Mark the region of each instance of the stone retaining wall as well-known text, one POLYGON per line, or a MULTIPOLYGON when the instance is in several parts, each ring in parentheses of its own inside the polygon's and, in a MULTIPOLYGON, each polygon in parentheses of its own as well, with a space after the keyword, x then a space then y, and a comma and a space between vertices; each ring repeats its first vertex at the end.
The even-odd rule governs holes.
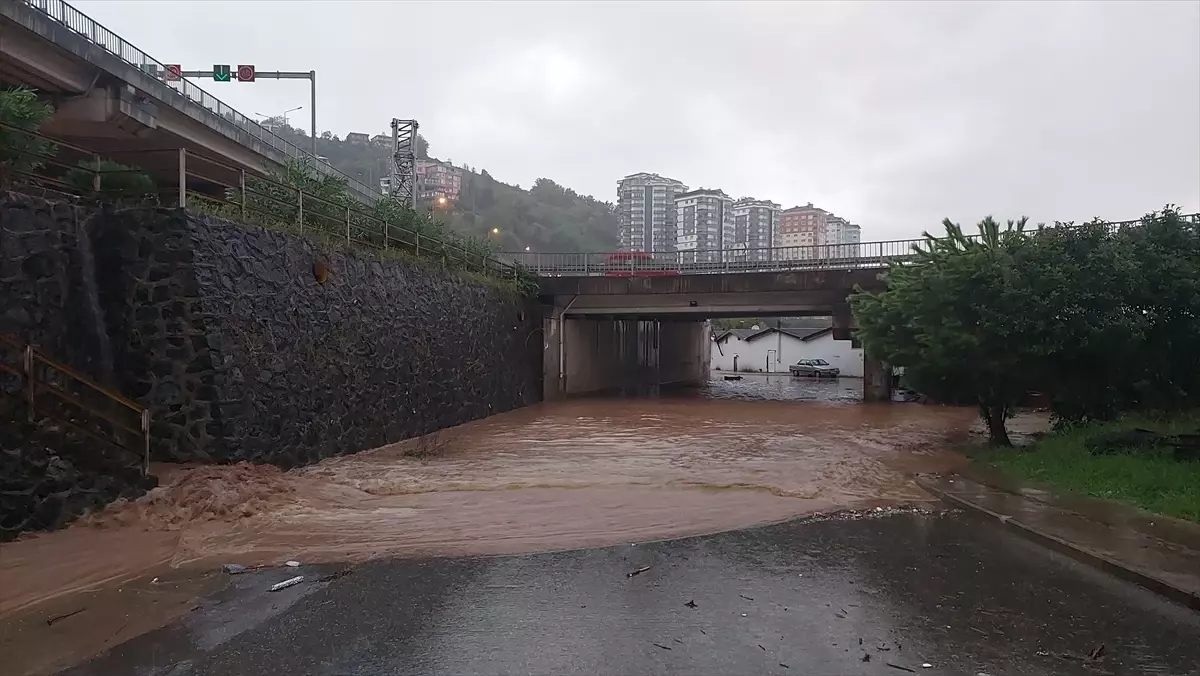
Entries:
MULTIPOLYGON (((267 462, 290 467, 374 447, 540 401, 543 340, 539 304, 492 282, 468 278, 422 261, 333 249, 305 238, 168 209, 92 210, 19 195, 0 195, 0 332, 13 333, 152 409, 152 460, 186 462, 267 462)), ((37 460, 29 467, 72 467, 54 474, 56 482, 95 484, 99 475, 127 477, 99 494, 118 495, 129 484, 130 459, 113 455, 107 468, 78 462, 79 445, 64 440, 56 444, 43 428, 32 443, 33 427, 7 437, 3 451, 15 464, 24 453, 58 455, 62 463, 37 460)), ((29 515, 2 514, 18 508, 0 505, 4 524, 27 523, 29 515)), ((19 411, 0 421, 14 431, 19 411)), ((39 527, 62 525, 63 519, 38 520, 39 527)), ((35 481, 36 468, 12 481, 35 481)), ((69 504, 93 506, 96 500, 75 500, 69 504)))

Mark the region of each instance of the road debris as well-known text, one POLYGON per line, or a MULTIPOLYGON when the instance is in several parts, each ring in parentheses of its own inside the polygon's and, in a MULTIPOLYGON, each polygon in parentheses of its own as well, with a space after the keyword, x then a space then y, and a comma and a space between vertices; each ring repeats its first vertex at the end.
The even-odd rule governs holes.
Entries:
POLYGON ((281 590, 298 584, 304 580, 304 576, 297 576, 284 581, 283 581, 271 586, 267 591, 273 592, 281 590))
POLYGON ((920 666, 922 666, 922 668, 932 668, 933 666, 932 664, 928 663, 924 663, 920 666))
POLYGON ((790 669, 790 668, 787 664, 783 663, 779 663, 779 667, 780 666, 786 669, 790 669))
POLYGON ((651 569, 651 566, 644 566, 628 573, 627 574, 627 578, 631 578, 635 576, 645 572, 651 569))
POLYGON ((86 610, 86 607, 82 607, 69 613, 49 618, 46 621, 47 626, 51 626, 60 621, 78 614, 86 610))
POLYGON ((763 650, 764 651, 766 651, 766 648, 761 644, 757 644, 759 648, 763 650))
POLYGON ((222 570, 226 573, 231 575, 238 574, 245 572, 248 570, 247 566, 233 563, 222 564, 222 570))
POLYGON ((752 601, 754 600, 753 598, 743 594, 739 594, 739 598, 740 597, 744 599, 752 601))
POLYGON ((300 561, 290 560, 285 562, 286 567, 299 567, 300 565, 300 561))
POLYGON ((868 653, 864 653, 861 659, 862 662, 870 662, 871 657, 868 653))
POLYGON ((698 607, 694 600, 690 600, 684 604, 687 607, 692 608, 696 608, 698 607))
POLYGON ((661 649, 669 651, 673 649, 668 646, 664 645, 658 643, 652 642, 652 645, 661 649))
POLYGON ((886 662, 885 664, 890 667, 907 672, 912 673, 916 673, 915 670, 908 667, 890 662, 886 662))
POLYGON ((1104 655, 1105 651, 1105 644, 1102 643, 1097 646, 1087 655, 1087 659, 1092 661, 1096 660, 1100 658, 1104 655))
POLYGON ((322 577, 318 579, 318 582, 326 582, 340 578, 350 574, 353 570, 349 568, 343 569, 322 577))

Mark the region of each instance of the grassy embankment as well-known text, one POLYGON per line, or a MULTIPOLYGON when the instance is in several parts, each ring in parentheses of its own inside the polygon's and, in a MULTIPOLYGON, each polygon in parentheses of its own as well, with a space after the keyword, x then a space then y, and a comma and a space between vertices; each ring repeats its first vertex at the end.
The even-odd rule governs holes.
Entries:
POLYGON ((1200 410, 1163 417, 1129 416, 1112 423, 1089 425, 1047 435, 1027 448, 983 451, 978 455, 979 459, 1007 474, 1068 491, 1093 497, 1127 502, 1146 510, 1200 523, 1200 462, 1181 462, 1173 459, 1170 448, 1159 451, 1135 451, 1105 455, 1093 455, 1085 447, 1087 440, 1101 434, 1135 428, 1149 429, 1166 434, 1195 433, 1200 430, 1200 410))

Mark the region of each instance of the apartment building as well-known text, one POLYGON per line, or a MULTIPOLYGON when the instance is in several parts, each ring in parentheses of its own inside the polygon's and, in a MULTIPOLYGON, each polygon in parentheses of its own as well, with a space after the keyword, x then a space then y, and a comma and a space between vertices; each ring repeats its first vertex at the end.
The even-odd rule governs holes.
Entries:
POLYGON ((761 200, 744 196, 733 203, 733 242, 729 249, 740 249, 741 253, 733 254, 741 260, 764 261, 771 259, 771 248, 778 245, 778 240, 781 205, 767 200, 761 200))
POLYGON ((677 194, 674 200, 677 238, 676 248, 683 262, 722 262, 722 251, 734 245, 733 199, 720 190, 704 188, 677 194))
POLYGON ((442 196, 452 201, 456 201, 460 195, 462 183, 462 169, 456 167, 449 163, 433 159, 417 159, 415 165, 417 197, 418 202, 432 201, 442 196))
MULTIPOLYGON (((804 206, 797 206, 782 211, 780 216, 779 237, 779 247, 814 247, 827 243, 828 229, 828 222, 832 214, 823 209, 816 207, 811 202, 804 206)), ((808 257, 815 256, 815 250, 808 249, 789 254, 789 257, 808 257)))
POLYGON ((626 176, 618 182, 617 192, 618 196, 617 207, 620 243, 622 251, 675 252, 678 241, 675 198, 689 189, 680 181, 656 174, 643 172, 626 176))

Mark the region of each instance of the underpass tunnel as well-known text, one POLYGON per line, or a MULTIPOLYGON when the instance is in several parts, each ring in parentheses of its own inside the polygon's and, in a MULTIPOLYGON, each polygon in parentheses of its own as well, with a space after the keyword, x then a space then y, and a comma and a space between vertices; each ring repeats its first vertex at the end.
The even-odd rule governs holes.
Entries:
POLYGON ((777 330, 780 322, 767 319, 761 323, 764 333, 755 337, 754 349, 733 357, 741 361, 735 366, 718 340, 723 332, 714 328, 710 317, 689 314, 623 315, 572 314, 569 306, 545 308, 544 397, 547 401, 571 395, 613 393, 636 396, 657 394, 662 386, 705 386, 714 376, 713 369, 790 375, 789 367, 803 357, 830 360, 844 378, 860 379, 863 401, 888 401, 891 396, 889 369, 881 362, 867 357, 853 336, 847 314, 809 318, 806 328, 777 330))
POLYGON ((699 386, 708 381, 709 369, 710 330, 707 320, 692 318, 571 316, 556 308, 546 314, 544 330, 546 337, 544 364, 545 399, 550 400, 564 396, 590 393, 653 394, 663 385, 699 386))

